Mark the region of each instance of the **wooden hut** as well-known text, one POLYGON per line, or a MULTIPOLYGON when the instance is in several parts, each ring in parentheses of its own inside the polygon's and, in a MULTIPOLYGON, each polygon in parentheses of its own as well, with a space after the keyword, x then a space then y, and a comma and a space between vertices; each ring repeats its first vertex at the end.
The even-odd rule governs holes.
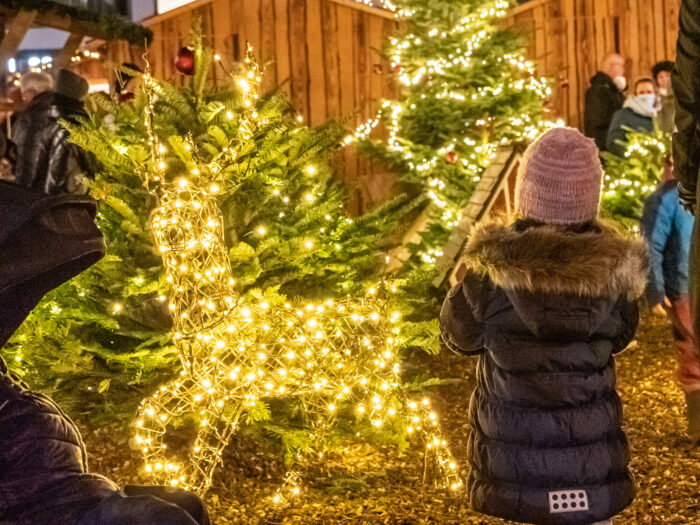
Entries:
POLYGON ((604 56, 610 52, 620 52, 627 60, 628 85, 640 76, 649 76, 652 65, 661 60, 674 59, 678 27, 679 0, 532 0, 511 10, 504 21, 505 25, 525 30, 531 37, 528 49, 528 57, 536 62, 539 74, 551 77, 554 81, 555 92, 551 102, 554 114, 563 118, 571 125, 581 127, 583 123, 583 102, 589 80, 597 71, 604 56))
MULTIPOLYGON (((352 128, 374 116, 382 99, 396 98, 399 93, 390 73, 390 65, 381 57, 381 50, 397 25, 391 12, 350 0, 199 0, 145 20, 141 23, 153 32, 153 40, 149 50, 149 60, 156 76, 176 82, 184 82, 185 78, 174 69, 174 61, 179 49, 188 43, 193 19, 201 19, 204 36, 219 55, 224 69, 244 56, 246 41, 251 43, 259 60, 266 65, 264 79, 267 88, 278 85, 288 92, 296 109, 308 124, 317 125, 333 120, 341 120, 352 128)), ((355 189, 349 206, 357 212, 384 200, 394 192, 395 178, 365 158, 347 150, 338 159, 338 170, 355 189)), ((108 52, 107 62, 139 62, 144 50, 124 43, 116 43, 108 52)), ((224 79, 224 71, 214 72, 214 82, 224 79)))

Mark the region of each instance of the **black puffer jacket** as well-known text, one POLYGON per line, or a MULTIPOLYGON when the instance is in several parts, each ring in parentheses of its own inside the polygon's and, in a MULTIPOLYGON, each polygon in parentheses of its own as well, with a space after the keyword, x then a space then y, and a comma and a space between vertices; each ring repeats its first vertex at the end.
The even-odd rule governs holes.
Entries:
POLYGON ((32 102, 19 116, 13 128, 12 140, 17 145, 16 183, 26 188, 48 194, 71 193, 86 193, 85 177, 94 178, 96 162, 93 155, 68 141, 68 132, 61 124, 61 120, 75 123, 77 119, 86 115, 81 101, 53 92, 45 92, 38 95, 32 102))
MULTIPOLYGON (((163 487, 127 487, 122 491, 109 479, 88 472, 86 451, 78 429, 53 401, 47 397, 30 391, 8 375, 4 362, 0 356, 0 525, 130 525, 134 524, 209 525, 206 509, 199 498, 182 490, 163 487)), ((105 252, 102 237, 93 221, 96 209, 90 197, 70 195, 48 196, 28 191, 13 184, 0 182, 0 348, 4 344, 45 293, 74 276, 98 260, 105 252)))
POLYGON ((0 523, 57 523, 54 519, 61 519, 61 523, 77 523, 86 510, 119 489, 115 484, 102 476, 87 473, 87 455, 78 430, 72 422, 53 401, 46 397, 23 389, 6 375, 0 362, 0 479, 0 523))
POLYGON ((599 71, 591 78, 589 87, 585 95, 584 118, 584 132, 586 136, 593 138, 600 151, 607 151, 607 135, 614 113, 623 107, 624 97, 610 76, 599 71))
POLYGON ((628 466, 630 455, 622 424, 621 404, 616 392, 614 354, 624 349, 633 337, 639 317, 635 299, 644 291, 647 259, 645 246, 641 240, 625 240, 603 227, 576 233, 551 226, 529 226, 519 223, 511 227, 496 224, 477 226, 467 248, 471 267, 464 282, 451 290, 441 312, 442 335, 448 347, 461 354, 478 354, 477 383, 470 405, 471 434, 467 450, 471 469, 467 485, 474 510, 511 520, 543 524, 586 524, 612 517, 632 502, 635 490, 628 466))

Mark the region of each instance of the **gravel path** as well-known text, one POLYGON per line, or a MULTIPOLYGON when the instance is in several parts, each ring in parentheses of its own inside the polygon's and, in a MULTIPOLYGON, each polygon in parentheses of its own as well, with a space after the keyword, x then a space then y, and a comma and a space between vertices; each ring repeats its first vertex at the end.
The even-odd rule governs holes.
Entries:
MULTIPOLYGON (((273 494, 285 471, 280 456, 271 450, 262 450, 244 436, 233 440, 225 453, 225 468, 221 469, 206 499, 215 524, 255 524, 272 523, 295 524, 496 524, 504 521, 485 518, 468 510, 465 501, 448 501, 443 494, 423 482, 423 459, 417 447, 401 456, 392 450, 378 451, 362 444, 345 447, 330 455, 323 466, 312 471, 305 496, 298 506, 276 517, 267 506, 267 496, 273 494)), ((674 361, 671 334, 665 322, 646 317, 639 330, 637 340, 618 360, 619 385, 625 406, 626 426, 632 447, 633 467, 638 486, 638 494, 634 504, 615 520, 615 524, 667 524, 700 525, 700 445, 693 446, 684 435, 683 396, 673 381, 674 361)), ((430 394, 458 460, 463 466, 468 425, 466 416, 469 398, 474 382, 474 361, 444 352, 438 357, 419 355, 413 357, 408 372, 423 370, 449 380, 448 384, 434 389, 430 394)), ((140 459, 127 447, 128 429, 109 427, 85 432, 92 470, 106 474, 123 483, 140 483, 136 473, 140 459)))

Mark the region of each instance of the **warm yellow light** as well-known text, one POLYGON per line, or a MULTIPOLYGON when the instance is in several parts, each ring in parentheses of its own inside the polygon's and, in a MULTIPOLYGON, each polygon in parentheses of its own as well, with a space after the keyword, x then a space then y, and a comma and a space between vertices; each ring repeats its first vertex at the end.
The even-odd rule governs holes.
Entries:
MULTIPOLYGON (((247 303, 236 288, 224 235, 223 220, 214 180, 226 184, 213 164, 189 169, 196 177, 175 182, 158 181, 158 202, 149 221, 163 259, 170 296, 169 306, 173 319, 173 343, 179 352, 182 368, 180 375, 143 401, 139 411, 138 434, 145 444, 142 448, 148 474, 159 484, 185 487, 200 494, 207 491, 228 439, 248 413, 267 397, 284 394, 302 397, 306 402, 315 457, 320 457, 342 402, 355 406, 365 420, 378 428, 397 418, 415 422, 422 438, 434 452, 441 483, 447 488, 462 481, 450 466, 454 461, 436 425, 426 423, 432 416, 427 404, 410 404, 399 377, 398 352, 389 350, 395 344, 392 323, 396 318, 387 312, 387 286, 373 288, 366 296, 314 302, 302 301, 280 305, 264 300, 247 303), (191 416, 198 422, 197 435, 186 457, 171 460, 166 451, 167 432, 185 416, 191 416)), ((239 145, 255 136, 253 110, 242 112, 239 134, 224 153, 234 163, 239 145)), ((254 107, 260 71, 248 58, 249 74, 237 82, 244 93, 244 107, 254 107)), ((274 501, 284 505, 300 492, 300 473, 291 469, 274 501)), ((160 140, 152 130, 153 93, 146 91, 149 96, 146 123, 152 144, 157 148, 160 140)), ((261 236, 267 232, 261 224, 255 230, 261 236)), ((315 243, 308 238, 303 244, 310 249, 315 243)), ((314 174, 316 167, 308 166, 307 173, 314 174)), ((315 196, 308 194, 305 198, 311 203, 315 196)), ((299 462, 311 460, 301 456, 299 462)))

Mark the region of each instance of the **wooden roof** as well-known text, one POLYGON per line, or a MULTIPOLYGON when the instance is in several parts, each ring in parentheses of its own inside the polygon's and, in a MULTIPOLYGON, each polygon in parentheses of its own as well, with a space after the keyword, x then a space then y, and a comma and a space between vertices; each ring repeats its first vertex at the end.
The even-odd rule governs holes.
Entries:
POLYGON ((105 12, 98 12, 86 9, 69 6, 58 2, 47 0, 0 0, 0 15, 6 18, 15 16, 21 12, 35 12, 32 27, 44 27, 53 28, 104 40, 122 39, 136 45, 143 45, 145 41, 150 41, 152 37, 151 31, 116 14, 105 12))

